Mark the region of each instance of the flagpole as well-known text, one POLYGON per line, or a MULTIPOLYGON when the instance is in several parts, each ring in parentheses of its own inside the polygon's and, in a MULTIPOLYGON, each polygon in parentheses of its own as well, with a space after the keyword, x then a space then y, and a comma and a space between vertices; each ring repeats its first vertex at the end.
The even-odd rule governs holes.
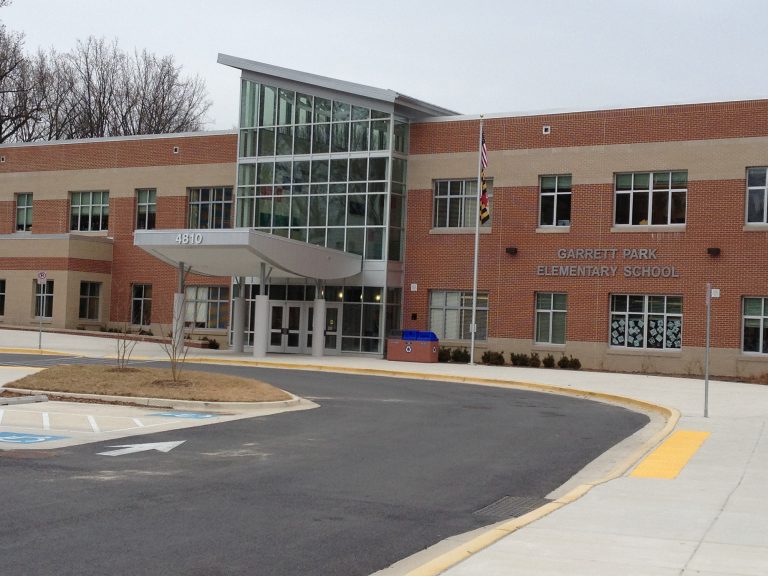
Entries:
POLYGON ((483 115, 480 115, 480 124, 477 149, 478 153, 477 185, 474 249, 473 282, 472 308, 470 330, 471 337, 470 354, 470 365, 474 364, 474 358, 476 334, 477 327, 476 324, 478 277, 479 238, 480 224, 480 202, 482 191, 482 150, 483 128, 483 115))

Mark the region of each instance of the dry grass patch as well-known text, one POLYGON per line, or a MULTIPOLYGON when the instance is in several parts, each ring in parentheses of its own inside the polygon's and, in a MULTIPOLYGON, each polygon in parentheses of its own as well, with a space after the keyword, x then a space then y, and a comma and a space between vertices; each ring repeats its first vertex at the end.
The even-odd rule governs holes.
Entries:
POLYGON ((145 367, 120 369, 113 366, 97 365, 64 365, 52 367, 17 381, 11 387, 33 390, 134 397, 147 397, 182 400, 230 402, 263 402, 289 400, 292 396, 281 390, 261 381, 223 374, 185 370, 180 381, 174 382, 171 378, 171 370, 145 367))

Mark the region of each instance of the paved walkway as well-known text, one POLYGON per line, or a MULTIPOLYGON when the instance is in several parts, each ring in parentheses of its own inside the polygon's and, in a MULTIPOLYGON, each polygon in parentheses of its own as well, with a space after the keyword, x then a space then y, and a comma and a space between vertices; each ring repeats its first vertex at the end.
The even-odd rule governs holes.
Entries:
MULTIPOLYGON (((618 455, 615 450, 609 463, 576 478, 553 496, 560 500, 527 516, 472 534, 451 539, 380 574, 420 576, 444 573, 450 576, 493 576, 498 575, 641 576, 765 576, 768 572, 768 387, 719 381, 710 382, 709 417, 704 419, 704 382, 694 379, 523 368, 389 362, 377 359, 346 357, 318 358, 274 355, 257 363, 265 366, 394 372, 427 377, 448 377, 503 385, 507 382, 525 383, 634 399, 667 408, 667 428, 659 417, 618 455), (631 449, 640 442, 651 457, 631 449)), ((65 353, 98 357, 115 356, 114 341, 75 335, 43 334, 42 348, 65 353)), ((13 348, 37 349, 37 333, 0 330, 0 352, 13 348)), ((254 362, 252 356, 225 351, 191 350, 190 360, 254 362)), ((166 356, 157 344, 140 344, 135 348, 134 357, 162 359, 166 356)))

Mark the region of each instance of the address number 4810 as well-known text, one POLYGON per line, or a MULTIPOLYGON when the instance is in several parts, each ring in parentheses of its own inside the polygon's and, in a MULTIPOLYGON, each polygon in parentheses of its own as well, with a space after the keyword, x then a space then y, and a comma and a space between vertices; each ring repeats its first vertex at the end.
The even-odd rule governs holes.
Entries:
POLYGON ((188 245, 203 244, 203 233, 181 233, 176 235, 175 242, 181 245, 188 245))

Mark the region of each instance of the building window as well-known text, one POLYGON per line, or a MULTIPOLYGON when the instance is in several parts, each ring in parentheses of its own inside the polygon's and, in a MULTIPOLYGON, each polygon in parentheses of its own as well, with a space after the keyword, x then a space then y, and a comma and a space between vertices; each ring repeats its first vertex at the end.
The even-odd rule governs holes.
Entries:
POLYGON ((682 296, 611 295, 611 309, 610 340, 611 346, 638 349, 656 349, 675 350, 681 348, 682 328, 682 296))
POLYGON ((232 228, 232 220, 233 196, 231 187, 209 187, 205 188, 194 188, 189 190, 189 228, 217 229, 232 228))
POLYGON ((35 318, 45 318, 49 319, 53 317, 54 280, 48 280, 42 284, 35 282, 35 318))
POLYGON ((615 175, 615 225, 657 225, 684 224, 686 220, 686 209, 688 176, 686 171, 666 171, 660 172, 621 173, 615 175))
POLYGON ((99 312, 100 290, 101 284, 96 282, 84 281, 80 283, 79 319, 99 320, 99 312))
POLYGON ((93 191, 89 192, 71 192, 71 220, 70 229, 77 231, 100 231, 108 229, 109 206, 109 193, 106 191, 93 191))
POLYGON ((571 194, 572 190, 571 185, 572 178, 570 174, 567 175, 540 176, 540 226, 570 226, 571 222, 571 194))
POLYGON ((136 229, 150 230, 156 227, 156 189, 139 189, 136 191, 137 199, 137 206, 136 229))
POLYGON ((743 352, 754 352, 768 354, 768 297, 763 298, 757 297, 749 297, 743 299, 743 352))
POLYGON ((6 283, 5 279, 0 279, 0 316, 4 316, 5 304, 6 287, 6 283))
MULTIPOLYGON (((472 312, 472 291, 446 291, 432 290, 430 294, 430 314, 429 323, 430 329, 441 339, 453 340, 458 339, 471 339, 470 329, 472 312)), ((477 340, 487 340, 488 304, 488 293, 478 293, 477 298, 476 316, 477 330, 475 336, 477 340)))
MULTIPOLYGON (((477 208, 478 195, 477 180, 443 180, 435 181, 434 185, 433 228, 460 228, 475 227, 475 221, 478 217, 477 208)), ((493 181, 486 179, 489 201, 489 210, 492 210, 493 181)), ((480 226, 490 228, 490 220, 480 226)))
POLYGON ((227 329, 230 311, 230 294, 229 287, 203 286, 187 286, 186 291, 186 305, 185 326, 194 328, 217 329, 227 329))
POLYGON ((536 342, 550 344, 564 344, 566 336, 566 325, 567 295, 559 293, 536 293, 536 342))
POLYGON ((768 189, 766 179, 766 174, 768 168, 750 168, 747 172, 747 210, 746 219, 747 223, 768 223, 768 189))
POLYGON ((152 284, 133 284, 132 289, 131 318, 131 324, 136 325, 147 326, 151 324, 152 298, 152 284))
POLYGON ((16 231, 30 231, 32 226, 32 193, 21 193, 16 195, 16 231))

